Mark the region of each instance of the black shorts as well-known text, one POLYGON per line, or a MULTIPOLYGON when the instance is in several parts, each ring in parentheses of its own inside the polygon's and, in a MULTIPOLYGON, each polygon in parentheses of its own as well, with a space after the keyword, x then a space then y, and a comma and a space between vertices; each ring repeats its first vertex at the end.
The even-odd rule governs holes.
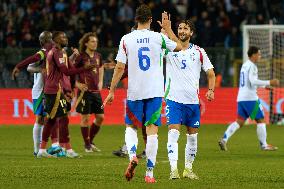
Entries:
POLYGON ((67 110, 67 102, 63 94, 61 93, 60 95, 59 93, 57 97, 57 94, 45 94, 45 100, 44 107, 46 114, 47 112, 47 117, 52 119, 60 117, 62 117, 66 116, 68 111, 67 110))
POLYGON ((83 96, 80 97, 81 94, 82 96, 81 92, 78 93, 78 97, 77 100, 79 100, 76 105, 76 112, 77 112, 81 114, 104 114, 104 110, 101 108, 102 104, 102 99, 100 93, 94 93, 86 91, 87 92, 84 92, 83 96))

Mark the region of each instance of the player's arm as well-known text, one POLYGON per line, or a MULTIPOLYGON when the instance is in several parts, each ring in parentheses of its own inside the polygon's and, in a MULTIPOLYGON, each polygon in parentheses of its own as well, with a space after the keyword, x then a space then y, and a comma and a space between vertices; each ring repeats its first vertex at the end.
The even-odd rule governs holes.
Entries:
POLYGON ((67 68, 67 67, 64 63, 60 63, 58 53, 54 53, 54 60, 56 64, 62 73, 63 73, 68 76, 69 76, 77 74, 93 69, 95 66, 95 64, 86 64, 82 67, 78 68, 73 67, 67 68))
POLYGON ((114 93, 115 90, 119 82, 120 81, 125 69, 125 64, 121 62, 118 61, 115 67, 113 76, 110 88, 109 93, 114 93))
POLYGON ((200 54, 200 64, 202 65, 202 69, 206 72, 207 76, 208 84, 208 90, 205 96, 206 96, 207 100, 210 101, 214 100, 215 81, 216 79, 214 69, 214 67, 211 62, 207 54, 203 48, 202 48, 198 50, 200 54))
POLYGON ((37 64, 35 63, 31 63, 33 64, 29 64, 27 68, 27 71, 31 73, 40 73, 42 71, 42 67, 41 66, 37 66, 37 64))
MULTIPOLYGON (((170 14, 169 16, 167 12, 163 12, 165 13, 162 13, 162 22, 158 21, 158 22, 160 25, 164 30, 167 34, 168 37, 176 43, 175 49, 171 50, 171 48, 166 48, 172 51, 179 51, 182 50, 182 46, 179 40, 175 34, 174 33, 171 27, 170 14)), ((164 42, 164 39, 163 40, 164 42)))
POLYGON ((258 77, 258 72, 256 67, 251 67, 249 71, 249 79, 252 85, 259 87, 266 86, 264 87, 269 86, 270 86, 274 87, 279 86, 279 81, 278 79, 266 80, 259 80, 258 77))
POLYGON ((125 39, 123 36, 120 42, 119 48, 116 59, 117 63, 115 67, 113 77, 112 79, 110 88, 109 93, 105 100, 104 100, 103 104, 101 108, 105 108, 103 107, 107 104, 111 104, 113 102, 114 98, 114 92, 116 87, 118 83, 121 79, 125 69, 125 67, 127 60, 127 47, 125 43, 125 39))
POLYGON ((71 47, 72 51, 73 52, 71 56, 69 56, 69 62, 74 65, 77 63, 77 57, 78 59, 80 54, 78 50, 78 49, 71 47))
POLYGON ((32 63, 39 62, 39 61, 44 59, 45 57, 44 53, 41 49, 40 51, 31 56, 28 57, 19 63, 15 66, 12 72, 12 79, 14 80, 16 76, 20 71, 22 69, 32 63))
POLYGON ((214 96, 215 84, 215 73, 212 67, 211 69, 210 69, 206 72, 208 81, 208 90, 206 94, 207 99, 210 101, 214 100, 214 96))
POLYGON ((102 90, 103 86, 104 72, 104 66, 102 65, 99 69, 99 81, 98 86, 99 90, 102 90))
POLYGON ((115 67, 114 72, 112 79, 111 84, 109 91, 109 93, 107 97, 104 101, 102 108, 107 104, 111 104, 112 103, 114 98, 114 94, 116 87, 119 82, 120 81, 125 69, 125 64, 121 62, 118 61, 115 67))
POLYGON ((82 83, 80 83, 77 79, 75 82, 75 87, 79 89, 81 91, 87 91, 88 90, 88 86, 86 84, 82 83))

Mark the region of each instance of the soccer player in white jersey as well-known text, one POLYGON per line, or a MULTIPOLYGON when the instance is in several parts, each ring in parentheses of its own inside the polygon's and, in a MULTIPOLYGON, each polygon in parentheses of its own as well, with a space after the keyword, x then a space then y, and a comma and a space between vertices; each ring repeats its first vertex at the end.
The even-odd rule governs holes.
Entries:
POLYGON ((153 175, 153 170, 156 162, 156 158, 158 147, 158 128, 161 124, 162 97, 164 96, 164 83, 162 57, 163 49, 176 50, 181 50, 181 45, 171 29, 170 22, 166 13, 162 13, 162 25, 169 35, 169 37, 177 42, 171 40, 166 36, 160 33, 149 31, 152 20, 152 14, 150 8, 146 5, 142 5, 137 8, 135 18, 138 23, 138 29, 122 37, 116 59, 117 61, 109 93, 103 104, 111 104, 114 98, 114 91, 124 71, 126 62, 128 62, 128 83, 125 124, 126 122, 125 140, 129 156, 130 162, 125 174, 127 181, 131 180, 134 174, 134 170, 138 163, 136 153, 138 142, 137 131, 137 127, 142 126, 142 117, 145 116, 145 122, 147 137, 146 151, 147 161, 147 167, 145 179, 145 183, 154 183, 156 181, 153 175))
MULTIPOLYGON (((43 81, 43 77, 42 73, 38 72, 40 73, 34 73, 34 82, 32 90, 33 108, 34 113, 36 117, 36 118, 33 129, 34 150, 34 154, 35 156, 38 152, 41 138, 43 123, 44 112, 43 103, 43 85, 44 85, 43 81)), ((40 34, 39 38, 40 44, 43 48, 33 55, 25 59, 15 66, 12 73, 12 78, 15 79, 21 69, 31 64, 38 65, 38 68, 41 67, 41 64, 44 63, 46 56, 47 52, 51 49, 53 45, 52 38, 52 33, 48 31, 45 31, 40 34)), ((35 68, 34 66, 29 68, 31 69, 35 68)))
POLYGON ((178 141, 180 134, 180 126, 185 125, 187 129, 187 142, 185 148, 185 168, 183 173, 183 177, 193 179, 198 179, 197 175, 192 172, 192 167, 197 151, 197 139, 198 129, 200 126, 200 113, 199 90, 199 83, 201 68, 206 72, 208 80, 208 90, 205 97, 210 101, 214 100, 215 74, 211 63, 204 49, 189 42, 195 29, 194 24, 189 20, 183 20, 178 27, 178 37, 182 45, 182 50, 178 52, 169 52, 166 56, 166 92, 165 96, 166 102, 166 113, 168 129, 168 142, 167 144, 168 156, 171 168, 170 179, 176 179, 180 178, 177 166, 178 156, 178 141))
POLYGON ((238 129, 244 125, 246 119, 250 117, 251 120, 255 120, 257 123, 257 134, 261 149, 269 151, 277 150, 277 147, 267 144, 266 137, 267 139, 266 126, 264 116, 263 108, 260 103, 257 93, 257 88, 260 87, 271 87, 269 86, 275 87, 279 85, 279 79, 265 80, 258 80, 258 70, 255 64, 259 61, 261 57, 261 53, 258 47, 253 46, 249 48, 247 53, 249 58, 250 59, 243 63, 240 73, 240 79, 239 90, 237 99, 238 105, 238 116, 235 122, 231 123, 228 127, 223 136, 219 141, 219 145, 221 150, 227 151, 227 143, 229 139, 238 129))

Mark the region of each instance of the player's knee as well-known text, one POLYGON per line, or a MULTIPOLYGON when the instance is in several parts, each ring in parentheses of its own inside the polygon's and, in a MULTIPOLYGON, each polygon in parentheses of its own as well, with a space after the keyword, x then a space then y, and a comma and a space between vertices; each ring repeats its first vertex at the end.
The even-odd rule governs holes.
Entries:
POLYGON ((170 130, 173 129, 179 130, 180 129, 180 125, 178 124, 172 124, 168 126, 169 131, 170 130))
POLYGON ((265 123, 264 119, 256 119, 256 122, 259 123, 265 123))
POLYGON ((198 128, 188 127, 187 128, 187 133, 190 135, 199 133, 198 132, 198 128))
POLYGON ((85 116, 86 117, 82 117, 81 120, 81 126, 87 126, 89 123, 89 117, 85 116))
POLYGON ((146 130, 147 136, 152 135, 154 135, 158 133, 158 126, 156 126, 152 124, 152 125, 147 126, 146 130))
POLYGON ((102 115, 97 115, 96 118, 96 122, 99 126, 100 125, 103 123, 104 119, 104 114, 100 114, 102 115))
POLYGON ((44 118, 41 116, 36 116, 36 123, 40 125, 43 125, 44 123, 44 118))
POLYGON ((244 124, 245 122, 245 120, 238 118, 236 122, 238 123, 241 128, 244 124))

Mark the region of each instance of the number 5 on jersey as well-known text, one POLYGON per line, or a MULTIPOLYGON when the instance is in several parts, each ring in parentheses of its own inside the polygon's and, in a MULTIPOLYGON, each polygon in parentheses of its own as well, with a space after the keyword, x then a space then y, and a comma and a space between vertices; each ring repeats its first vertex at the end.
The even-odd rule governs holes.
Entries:
POLYGON ((141 70, 146 71, 150 68, 150 60, 149 56, 148 56, 144 54, 143 53, 143 52, 148 51, 149 51, 151 50, 147 47, 142 47, 140 48, 139 48, 138 52, 139 66, 141 70))
POLYGON ((185 69, 186 67, 186 60, 182 60, 181 64, 182 62, 182 66, 181 69, 185 69))

